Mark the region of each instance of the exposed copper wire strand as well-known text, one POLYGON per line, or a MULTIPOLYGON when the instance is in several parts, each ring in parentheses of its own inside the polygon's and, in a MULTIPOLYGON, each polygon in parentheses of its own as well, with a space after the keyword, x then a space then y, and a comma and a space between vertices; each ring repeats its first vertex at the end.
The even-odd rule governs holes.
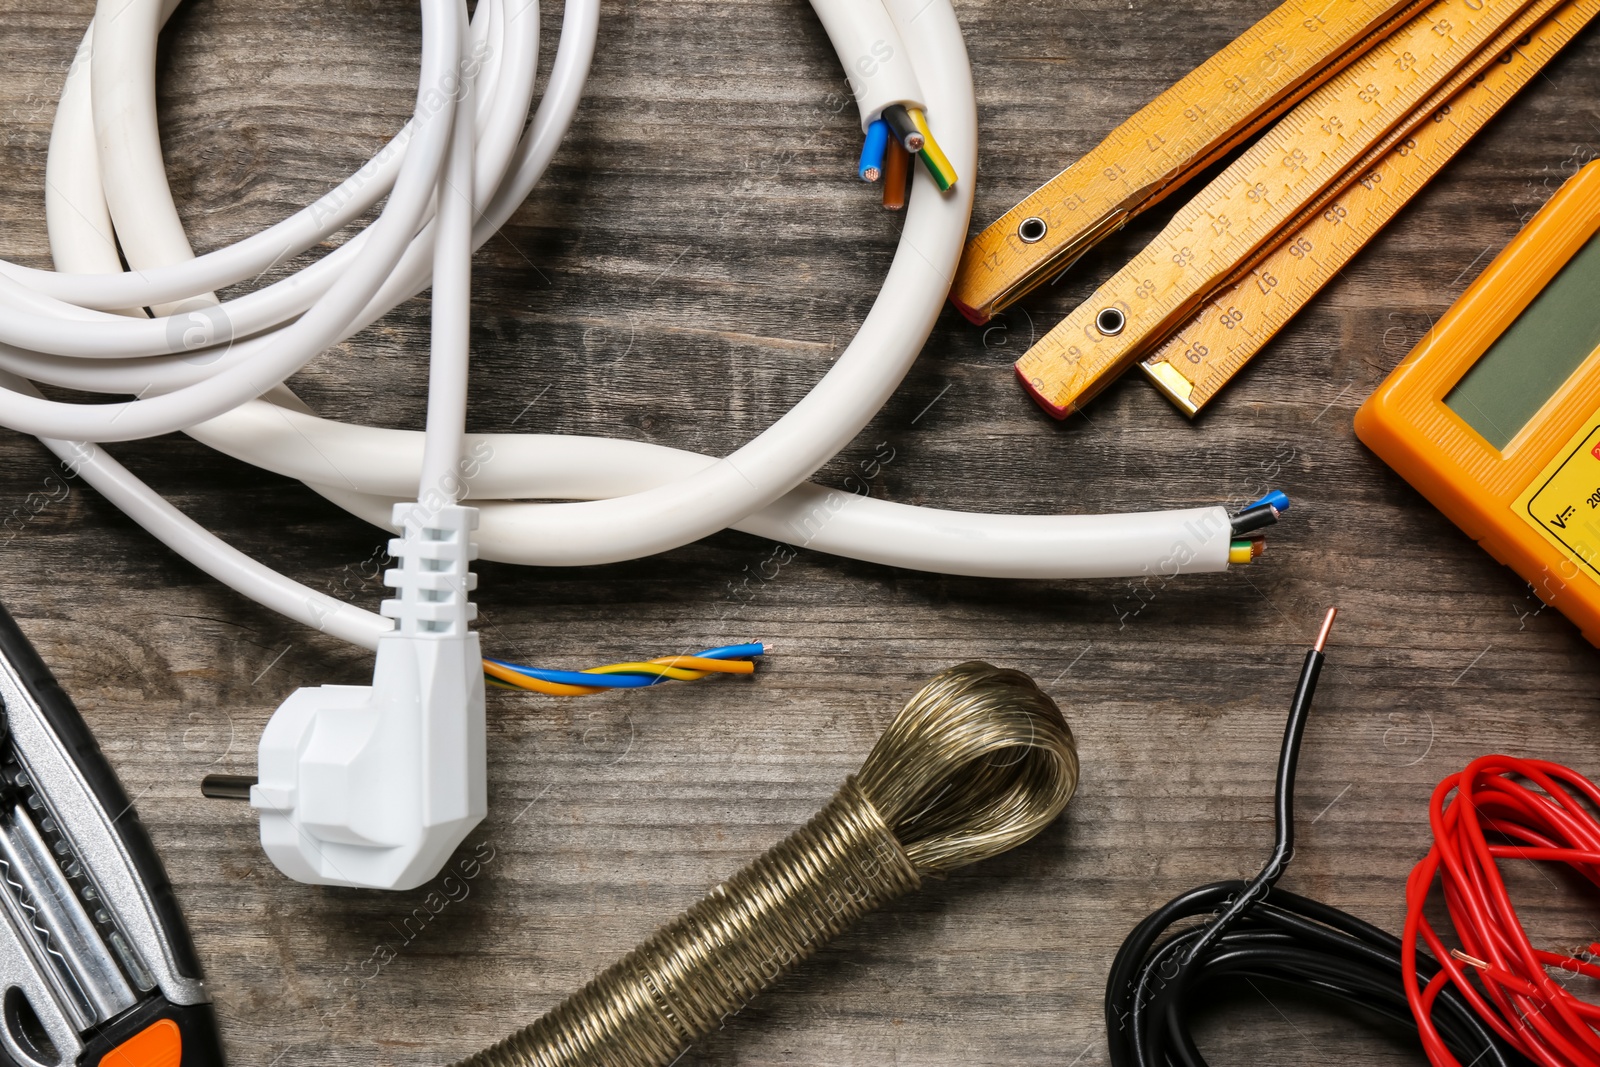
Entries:
POLYGON ((1336 607, 1330 607, 1327 612, 1325 618, 1313 647, 1319 653, 1324 652, 1328 638, 1338 610, 1336 607))

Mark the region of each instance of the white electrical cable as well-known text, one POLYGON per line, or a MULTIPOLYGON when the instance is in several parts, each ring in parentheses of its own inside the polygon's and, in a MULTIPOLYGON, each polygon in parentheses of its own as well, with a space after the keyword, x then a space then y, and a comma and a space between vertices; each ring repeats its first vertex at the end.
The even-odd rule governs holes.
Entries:
POLYGON ((240 593, 296 621, 362 647, 376 648, 379 636, 392 628, 391 619, 299 584, 222 542, 153 492, 101 448, 81 443, 41 439, 61 461, 152 535, 180 552, 200 569, 224 581, 240 593))
POLYGON ((903 42, 901 29, 883 4, 858 0, 811 0, 812 6, 822 24, 843 67, 857 106, 863 131, 882 114, 883 108, 896 103, 919 108, 925 105, 925 97, 912 60, 903 42))
POLYGON ((1231 527, 1222 507, 1121 516, 995 516, 910 507, 826 490, 805 480, 857 435, 901 382, 939 315, 966 233, 976 164, 976 111, 967 57, 949 0, 884 6, 881 0, 816 0, 848 68, 863 45, 909 63, 911 82, 963 180, 946 194, 918 167, 901 241, 879 296, 855 338, 809 394, 762 434, 723 459, 631 442, 532 435, 464 435, 469 250, 490 238, 531 192, 575 115, 597 37, 599 0, 568 0, 552 73, 527 131, 539 47, 536 0, 481 0, 468 26, 460 0, 424 0, 421 74, 413 119, 372 161, 316 203, 255 236, 196 258, 181 228, 161 164, 153 82, 157 33, 178 0, 101 0, 100 11, 67 77, 52 136, 47 214, 59 274, 0 262, 0 425, 39 435, 163 542, 235 589, 299 620, 370 646, 389 621, 343 604, 334 612, 306 588, 247 559, 181 515, 95 444, 182 430, 229 455, 302 480, 356 514, 388 527, 394 501, 465 498, 482 512, 477 539, 484 557, 540 565, 600 564, 668 550, 726 527, 884 564, 972 575, 1045 578, 1173 574, 1226 568, 1231 527), (432 282, 435 291, 428 433, 378 429, 316 417, 282 383, 327 347, 350 337, 432 282), (218 303, 211 293, 254 277, 332 237, 381 201, 379 218, 328 255, 276 282, 218 303), (95 405, 46 400, 29 381, 134 398, 95 405), (122 272, 116 245, 136 270, 122 272))
MULTIPOLYGON (((458 470, 463 451, 468 400, 474 156, 475 146, 473 79, 463 77, 459 89, 448 153, 436 197, 437 217, 432 276, 432 300, 427 417, 420 486, 436 487, 442 504, 456 504, 464 489, 458 470)), ((459 9, 459 26, 464 38, 468 33, 467 13, 464 4, 459 9)))

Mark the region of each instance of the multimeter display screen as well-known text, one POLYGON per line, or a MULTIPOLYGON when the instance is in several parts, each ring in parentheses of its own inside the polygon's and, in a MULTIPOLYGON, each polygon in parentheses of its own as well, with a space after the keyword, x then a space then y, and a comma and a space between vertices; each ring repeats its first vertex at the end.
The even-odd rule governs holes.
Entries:
POLYGON ((1443 402, 1496 449, 1502 449, 1600 344, 1600 235, 1578 252, 1445 397, 1443 402))

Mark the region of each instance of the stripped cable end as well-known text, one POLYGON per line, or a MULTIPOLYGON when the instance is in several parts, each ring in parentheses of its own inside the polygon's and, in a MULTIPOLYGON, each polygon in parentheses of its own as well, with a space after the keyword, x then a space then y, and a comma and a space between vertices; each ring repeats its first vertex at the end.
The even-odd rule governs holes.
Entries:
POLYGON ((527 666, 484 657, 482 665, 486 680, 497 688, 524 690, 555 696, 586 696, 614 689, 645 688, 671 681, 694 681, 716 674, 754 674, 755 658, 765 654, 768 646, 754 642, 708 649, 697 654, 659 657, 646 662, 623 662, 575 671, 554 670, 527 666))
POLYGON ((1290 496, 1279 490, 1272 490, 1247 506, 1247 510, 1263 504, 1269 504, 1275 508, 1281 513, 1289 510, 1291 505, 1290 496))
POLYGON ((935 139, 923 113, 916 109, 910 109, 908 113, 922 138, 923 143, 917 154, 941 190, 946 191, 955 185, 958 180, 958 176, 952 164, 935 139))
POLYGON ((883 109, 882 118, 906 152, 910 154, 916 154, 924 148, 926 139, 924 131, 919 128, 912 111, 902 104, 893 104, 883 109))
POLYGON ((1247 505, 1230 519, 1231 531, 1236 538, 1254 533, 1276 523, 1290 506, 1289 498, 1283 492, 1274 490, 1247 505))
POLYGON ((1319 653, 1324 652, 1329 635, 1338 611, 1337 607, 1329 607, 1313 647, 1319 653))
POLYGON ((858 166, 858 175, 863 182, 876 183, 884 174, 884 160, 890 138, 890 129, 888 123, 881 118, 872 122, 866 131, 858 166))
POLYGON ((910 156, 897 141, 891 139, 886 148, 882 181, 882 204, 885 209, 895 211, 903 209, 906 203, 906 189, 910 165, 910 156))

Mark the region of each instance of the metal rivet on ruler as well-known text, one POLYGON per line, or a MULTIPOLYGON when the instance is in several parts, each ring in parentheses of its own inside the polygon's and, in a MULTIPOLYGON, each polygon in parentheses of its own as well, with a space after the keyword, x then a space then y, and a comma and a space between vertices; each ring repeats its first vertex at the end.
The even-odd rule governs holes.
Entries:
POLYGON ((1049 230, 1045 220, 1037 216, 1031 216, 1026 218, 1019 224, 1017 232, 1019 238, 1026 244, 1036 243, 1044 238, 1049 230))

